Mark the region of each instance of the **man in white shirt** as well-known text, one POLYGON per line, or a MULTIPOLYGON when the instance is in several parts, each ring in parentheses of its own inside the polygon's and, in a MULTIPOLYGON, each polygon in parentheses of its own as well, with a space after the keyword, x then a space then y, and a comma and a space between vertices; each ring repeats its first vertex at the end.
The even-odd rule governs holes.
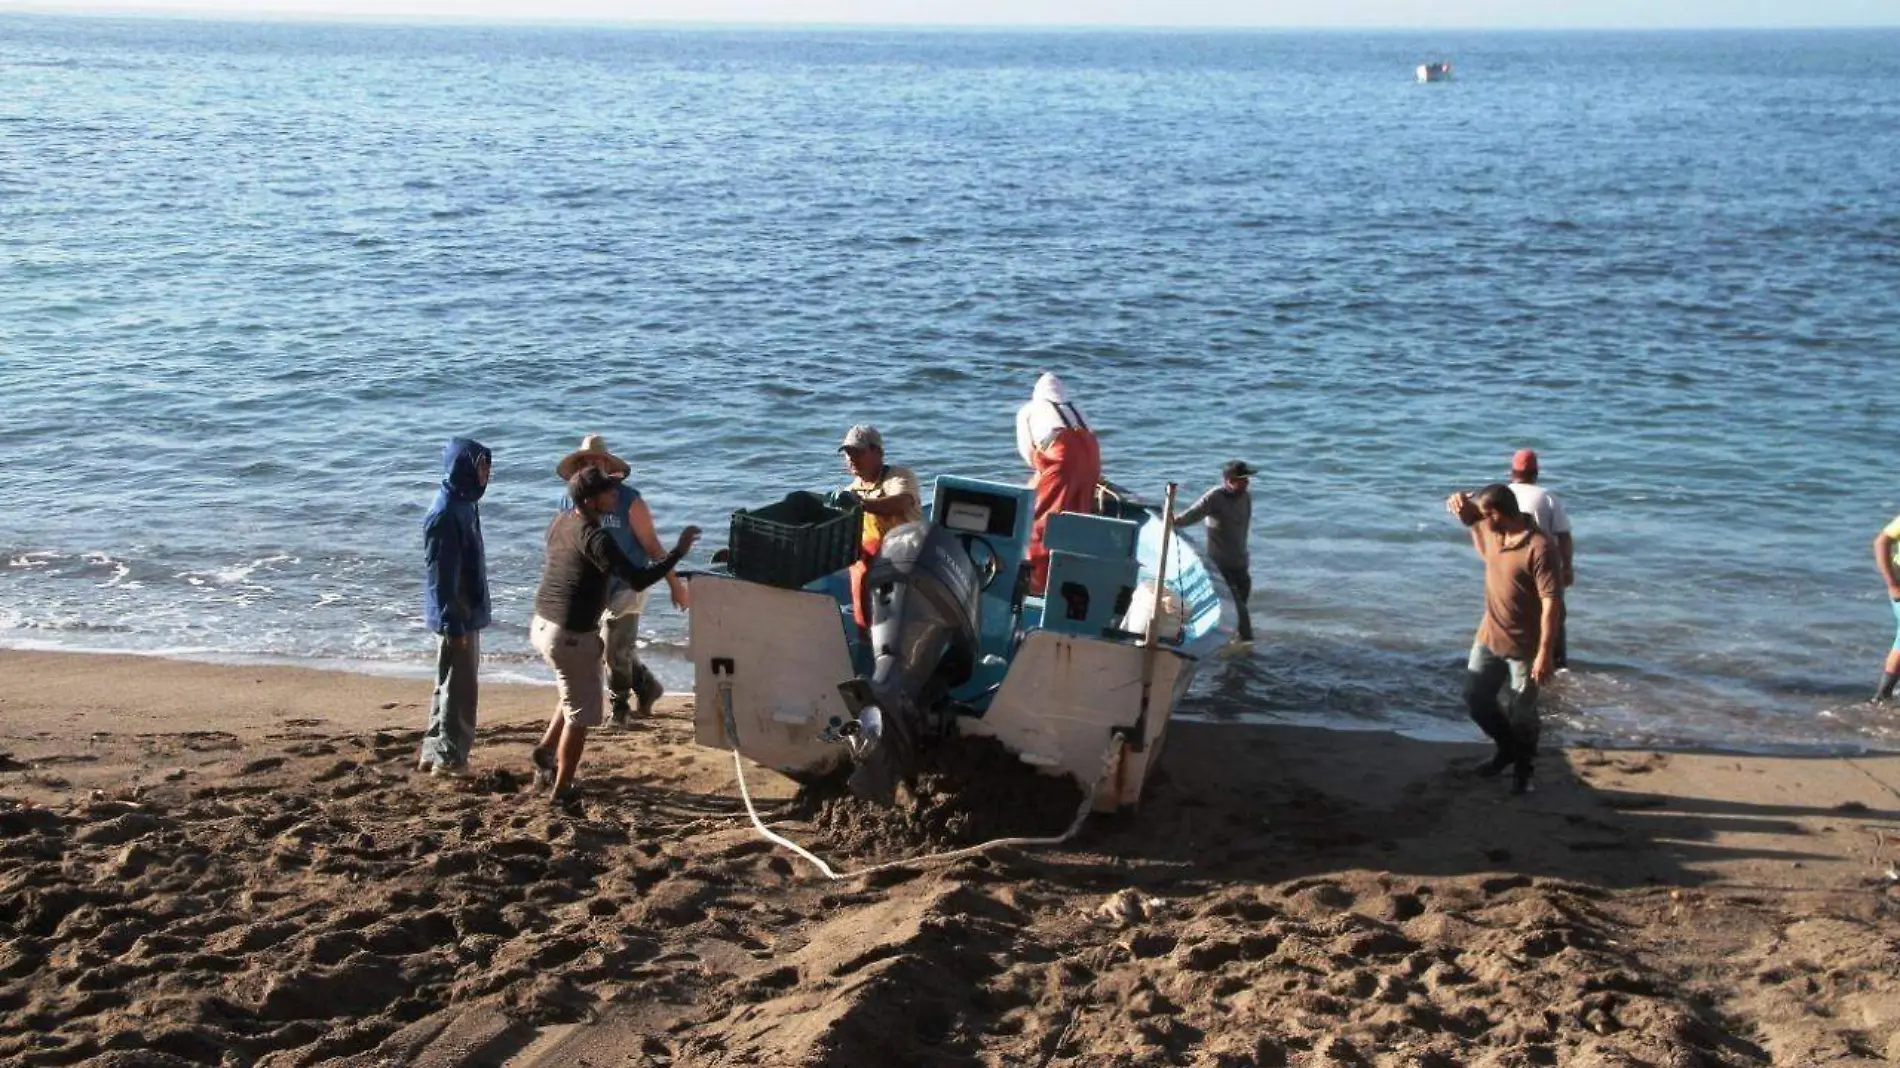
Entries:
MULTIPOLYGON (((1563 588, 1567 590, 1574 582, 1574 547, 1570 522, 1560 500, 1537 483, 1539 469, 1537 453, 1530 449, 1520 449, 1513 455, 1510 489, 1517 500, 1522 513, 1533 518, 1539 530, 1552 540, 1558 550, 1563 588)), ((1556 650, 1556 664, 1560 667, 1567 666, 1566 627, 1556 650)))

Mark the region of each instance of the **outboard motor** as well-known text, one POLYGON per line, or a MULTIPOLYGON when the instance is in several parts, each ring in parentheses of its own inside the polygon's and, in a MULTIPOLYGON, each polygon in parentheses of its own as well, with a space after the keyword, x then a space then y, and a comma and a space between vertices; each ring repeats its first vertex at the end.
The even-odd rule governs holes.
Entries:
POLYGON ((856 767, 848 783, 855 795, 889 802, 898 783, 913 774, 916 746, 923 737, 944 733, 950 726, 949 691, 971 678, 978 651, 980 586, 974 563, 953 532, 926 522, 914 522, 889 531, 869 566, 866 583, 870 599, 870 638, 875 661, 870 679, 856 678, 840 684, 840 690, 855 719, 837 728, 835 738, 849 744, 856 767))

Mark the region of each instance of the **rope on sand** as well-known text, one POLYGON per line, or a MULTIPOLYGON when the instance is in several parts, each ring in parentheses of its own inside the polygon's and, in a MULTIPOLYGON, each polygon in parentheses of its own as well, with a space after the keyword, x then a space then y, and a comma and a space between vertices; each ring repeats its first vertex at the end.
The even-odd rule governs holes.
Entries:
MULTIPOLYGON (((1061 835, 1053 837, 1016 837, 1002 838, 947 852, 881 863, 851 872, 838 872, 819 857, 787 838, 769 829, 759 816, 749 791, 742 759, 735 743, 731 750, 741 794, 752 823, 763 837, 794 852, 815 866, 821 874, 834 881, 857 879, 885 870, 916 867, 946 862, 976 855, 994 848, 1052 846, 1066 842, 1079 831, 1091 810, 1097 793, 1116 765, 1124 742, 1120 736, 1114 736, 1105 752, 1101 770, 1078 809, 1073 821, 1061 835)), ((728 737, 736 740, 736 732, 728 718, 728 737)))

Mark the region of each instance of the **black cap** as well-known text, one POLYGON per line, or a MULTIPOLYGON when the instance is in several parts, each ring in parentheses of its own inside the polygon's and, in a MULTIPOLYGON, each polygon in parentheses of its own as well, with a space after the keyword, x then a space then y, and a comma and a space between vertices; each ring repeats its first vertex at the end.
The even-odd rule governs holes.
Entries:
POLYGON ((1240 460, 1232 460, 1223 466, 1223 475, 1228 478, 1249 478, 1257 473, 1257 469, 1240 460))
POLYGON ((577 505, 605 490, 615 487, 621 480, 595 467, 587 466, 578 471, 567 480, 567 488, 570 499, 577 505))

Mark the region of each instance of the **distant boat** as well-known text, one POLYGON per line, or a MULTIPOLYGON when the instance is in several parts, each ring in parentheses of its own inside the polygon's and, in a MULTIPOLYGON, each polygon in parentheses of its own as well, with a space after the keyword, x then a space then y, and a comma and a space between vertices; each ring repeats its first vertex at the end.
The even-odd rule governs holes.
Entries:
POLYGON ((1421 83, 1449 81, 1452 76, 1452 65, 1448 62, 1433 62, 1419 65, 1416 69, 1417 80, 1421 83))

